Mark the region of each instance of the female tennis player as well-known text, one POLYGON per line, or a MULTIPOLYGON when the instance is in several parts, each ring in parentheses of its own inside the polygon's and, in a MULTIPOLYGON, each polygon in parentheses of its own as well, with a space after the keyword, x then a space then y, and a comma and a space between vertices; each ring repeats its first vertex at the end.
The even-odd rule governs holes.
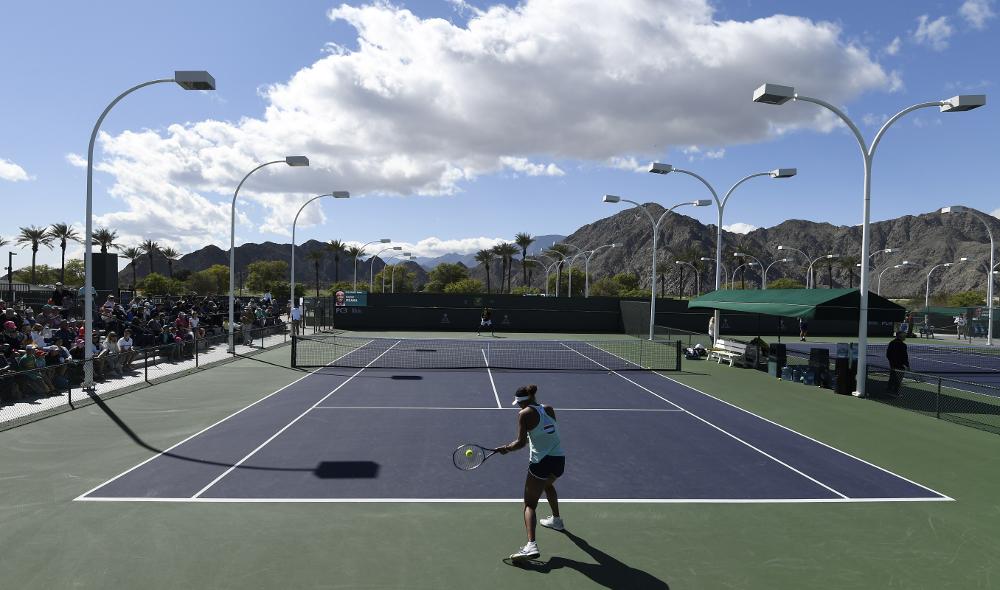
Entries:
POLYGON ((564 473, 565 457, 561 447, 555 411, 551 406, 538 404, 535 398, 537 385, 528 385, 517 388, 513 404, 520 407, 517 425, 517 439, 497 449, 502 455, 517 450, 528 444, 530 452, 528 469, 524 491, 524 519, 527 535, 527 544, 517 552, 509 556, 513 561, 538 558, 540 554, 535 540, 536 512, 538 501, 544 490, 553 515, 539 521, 542 526, 560 531, 565 528, 559 514, 558 499, 553 482, 564 473))
POLYGON ((495 336, 495 332, 492 323, 492 312, 488 307, 484 307, 481 316, 481 321, 479 330, 477 330, 477 336, 481 335, 481 331, 485 328, 489 327, 491 334, 495 336))

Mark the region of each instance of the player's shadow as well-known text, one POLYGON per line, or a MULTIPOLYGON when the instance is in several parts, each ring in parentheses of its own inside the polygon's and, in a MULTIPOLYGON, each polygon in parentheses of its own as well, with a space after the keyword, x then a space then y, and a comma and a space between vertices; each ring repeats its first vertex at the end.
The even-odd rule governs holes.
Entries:
POLYGON ((647 572, 632 567, 604 552, 592 546, 589 542, 567 530, 561 531, 579 548, 588 554, 597 563, 586 563, 558 556, 554 556, 546 562, 535 560, 516 562, 505 559, 508 564, 530 571, 547 574, 557 569, 566 568, 576 570, 597 584, 609 589, 622 590, 642 589, 647 590, 669 590, 669 584, 647 572))

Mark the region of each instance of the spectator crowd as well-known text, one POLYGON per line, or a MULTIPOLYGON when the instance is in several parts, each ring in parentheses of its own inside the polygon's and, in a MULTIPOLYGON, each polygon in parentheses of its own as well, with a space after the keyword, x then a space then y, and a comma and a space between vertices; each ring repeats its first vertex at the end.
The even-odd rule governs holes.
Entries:
MULTIPOLYGON (((0 299, 0 404, 14 403, 25 398, 57 394, 83 382, 83 361, 88 346, 94 359, 94 379, 99 381, 122 377, 133 370, 134 361, 151 351, 158 357, 176 362, 192 356, 212 343, 224 342, 228 327, 228 299, 224 297, 195 296, 150 298, 137 296, 126 302, 120 302, 115 295, 108 295, 102 303, 95 300, 92 342, 84 342, 83 296, 57 284, 46 304, 32 307, 20 301, 11 304, 0 299)), ((259 328, 283 326, 278 308, 268 294, 263 298, 240 301, 236 329, 245 344, 250 344, 253 331, 259 328)))

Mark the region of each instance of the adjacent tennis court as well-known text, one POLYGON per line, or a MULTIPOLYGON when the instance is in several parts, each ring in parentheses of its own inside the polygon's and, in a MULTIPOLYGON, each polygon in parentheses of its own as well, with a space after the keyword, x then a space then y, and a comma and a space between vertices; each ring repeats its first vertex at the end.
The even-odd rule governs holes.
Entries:
POLYGON ((563 502, 811 502, 948 501, 948 496, 643 367, 640 362, 662 368, 676 358, 676 347, 633 340, 610 342, 508 340, 504 342, 332 338, 298 342, 300 356, 307 347, 306 364, 326 358, 325 366, 259 400, 76 498, 82 501, 267 502, 447 502, 520 501, 526 460, 523 456, 495 457, 474 472, 461 472, 452 466, 451 450, 467 441, 495 447, 514 438, 515 412, 510 403, 515 387, 528 383, 538 384, 539 399, 556 407, 569 465, 559 484, 563 502))

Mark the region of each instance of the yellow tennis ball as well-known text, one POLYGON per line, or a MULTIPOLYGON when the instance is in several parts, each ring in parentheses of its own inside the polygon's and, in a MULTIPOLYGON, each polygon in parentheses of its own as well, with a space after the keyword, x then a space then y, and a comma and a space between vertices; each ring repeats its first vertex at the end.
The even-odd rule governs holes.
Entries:
POLYGON ((472 449, 468 449, 465 451, 465 455, 468 457, 472 457, 473 455, 474 454, 472 449))

